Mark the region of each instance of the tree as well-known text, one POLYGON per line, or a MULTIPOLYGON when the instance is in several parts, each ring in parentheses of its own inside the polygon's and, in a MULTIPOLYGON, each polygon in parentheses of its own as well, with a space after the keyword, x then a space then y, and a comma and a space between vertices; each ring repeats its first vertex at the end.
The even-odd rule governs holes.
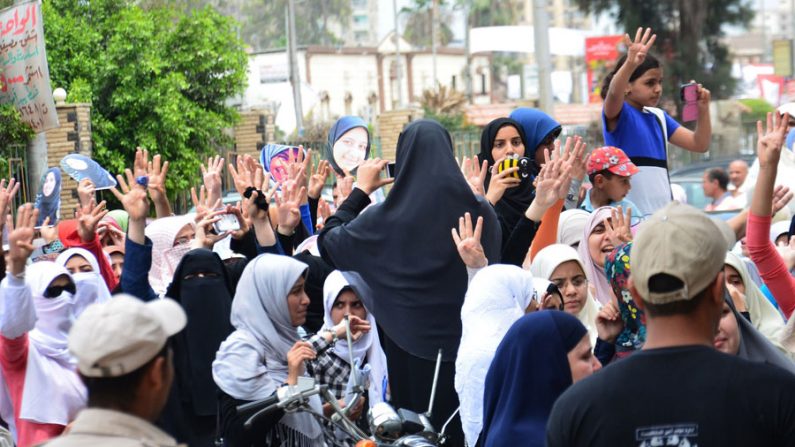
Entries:
MULTIPOLYGON (((432 46, 432 13, 433 0, 414 0, 413 6, 409 8, 403 8, 400 12, 409 14, 404 31, 403 36, 408 42, 415 46, 428 48, 432 46)), ((436 20, 439 39, 437 43, 440 46, 446 46, 452 39, 453 33, 448 24, 451 20, 450 13, 443 8, 446 6, 444 0, 435 0, 438 2, 437 13, 439 16, 436 20)))
POLYGON ((657 34, 656 49, 664 68, 664 94, 670 98, 677 98, 680 85, 694 79, 706 86, 717 100, 727 98, 734 93, 738 81, 731 76, 731 65, 727 48, 721 40, 725 25, 747 26, 754 14, 750 0, 674 0, 652 1, 616 0, 576 0, 578 7, 588 13, 611 11, 611 15, 633 36, 638 27, 650 27, 657 34))
POLYGON ((208 7, 184 13, 168 6, 156 6, 146 9, 125 0, 51 0, 44 3, 45 34, 52 84, 66 88, 71 102, 88 101, 92 103, 94 158, 113 173, 131 165, 137 145, 144 147, 172 161, 167 185, 171 194, 195 184, 201 160, 220 149, 231 147, 231 138, 223 132, 234 125, 238 113, 226 102, 243 91, 246 80, 247 56, 237 35, 237 23, 208 7))
POLYGON ((432 119, 437 121, 449 130, 453 130, 460 129, 464 123, 464 108, 467 102, 467 98, 460 92, 438 83, 435 89, 427 89, 422 92, 422 95, 419 99, 419 104, 423 109, 425 118, 432 119))

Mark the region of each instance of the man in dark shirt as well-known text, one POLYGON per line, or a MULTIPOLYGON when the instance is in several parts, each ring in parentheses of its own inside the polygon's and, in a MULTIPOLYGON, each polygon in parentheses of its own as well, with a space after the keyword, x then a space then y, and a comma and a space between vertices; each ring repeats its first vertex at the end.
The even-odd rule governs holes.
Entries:
POLYGON ((643 350, 572 386, 556 402, 547 426, 547 446, 708 446, 753 445, 776 446, 795 445, 795 375, 774 366, 751 362, 716 351, 712 345, 721 315, 724 283, 723 270, 726 243, 716 225, 703 213, 686 205, 673 203, 660 210, 640 227, 631 250, 630 291, 647 316, 647 338, 643 350))

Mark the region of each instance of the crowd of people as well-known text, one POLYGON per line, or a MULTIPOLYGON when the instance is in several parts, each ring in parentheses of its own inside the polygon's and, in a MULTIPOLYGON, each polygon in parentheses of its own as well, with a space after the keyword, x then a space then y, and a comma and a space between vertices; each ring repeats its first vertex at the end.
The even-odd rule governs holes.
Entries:
POLYGON ((724 221, 675 200, 667 169, 667 142, 697 153, 707 151, 710 141, 709 90, 698 86, 698 119, 692 132, 659 108, 663 67, 649 54, 656 36, 640 28, 604 84, 603 146, 591 149, 580 137, 561 138, 562 126, 542 111, 522 107, 484 127, 478 156, 456 160, 450 134, 436 121, 420 120, 407 125, 398 139, 392 177, 387 172, 388 161, 372 157, 367 123, 355 116, 341 117, 331 128, 320 162, 302 147, 267 145, 259 158, 240 156, 229 164, 215 156, 202 166, 202 186, 192 192, 196 213, 173 215, 166 189, 169 161, 140 148, 112 191, 122 208, 108 212, 88 180, 76 190, 81 204, 76 218, 50 225, 30 203, 10 211, 19 184, 0 181, 0 224, 8 234, 0 292, 0 418, 5 429, 0 445, 259 446, 331 446, 323 419, 343 408, 360 429, 369 432, 368 411, 382 403, 422 413, 435 386, 430 421, 451 446, 790 445, 795 434, 795 222, 787 206, 793 194, 776 180, 783 147, 795 120, 786 110, 758 124, 757 159, 751 185, 748 164, 732 163, 728 174, 708 172, 704 180, 716 207, 734 198, 742 210, 724 221), (252 412, 237 407, 293 389, 308 378, 327 387, 337 402, 310 397, 305 411, 276 410, 248 425, 252 412), (241 202, 224 206, 221 180, 227 169, 241 202), (361 397, 351 392, 354 376, 367 389, 361 397), (325 201, 322 189, 334 178, 333 200, 325 201))

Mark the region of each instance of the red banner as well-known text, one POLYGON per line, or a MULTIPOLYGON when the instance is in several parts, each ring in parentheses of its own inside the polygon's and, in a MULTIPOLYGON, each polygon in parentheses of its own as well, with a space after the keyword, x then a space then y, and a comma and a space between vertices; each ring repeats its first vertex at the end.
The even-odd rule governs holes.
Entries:
POLYGON ((612 68, 619 57, 623 36, 621 35, 593 37, 585 39, 585 59, 587 66, 587 79, 589 91, 589 103, 601 103, 602 101, 600 94, 602 81, 612 68))

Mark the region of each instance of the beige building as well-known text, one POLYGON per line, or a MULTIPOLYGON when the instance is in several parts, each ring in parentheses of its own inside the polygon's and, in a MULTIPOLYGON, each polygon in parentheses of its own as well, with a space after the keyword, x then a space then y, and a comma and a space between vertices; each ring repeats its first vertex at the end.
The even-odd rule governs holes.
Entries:
MULTIPOLYGON (((302 85, 302 101, 304 116, 315 120, 330 121, 342 115, 358 115, 372 123, 377 114, 401 107, 398 93, 402 94, 402 105, 416 104, 423 90, 433 87, 433 56, 430 50, 413 48, 402 39, 400 43, 400 64, 397 63, 394 41, 391 34, 377 47, 345 47, 341 48, 315 47, 302 48, 297 52, 298 68, 302 85), (398 77, 398 65, 401 73, 398 77)), ((244 109, 265 108, 276 112, 276 125, 288 134, 295 129, 295 115, 286 51, 280 50, 256 53, 249 56, 248 87, 239 105, 244 109)), ((437 83, 464 92, 466 88, 463 76, 467 69, 467 58, 464 50, 457 48, 439 48, 436 57, 437 83)), ((491 102, 490 55, 473 56, 469 69, 473 79, 473 102, 482 104, 491 102)))

